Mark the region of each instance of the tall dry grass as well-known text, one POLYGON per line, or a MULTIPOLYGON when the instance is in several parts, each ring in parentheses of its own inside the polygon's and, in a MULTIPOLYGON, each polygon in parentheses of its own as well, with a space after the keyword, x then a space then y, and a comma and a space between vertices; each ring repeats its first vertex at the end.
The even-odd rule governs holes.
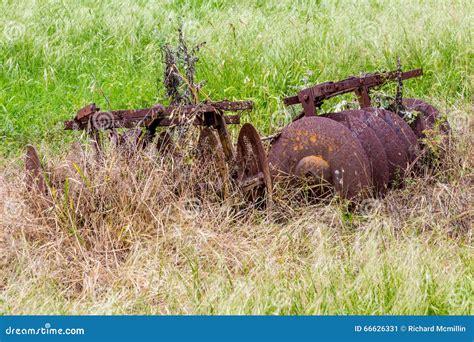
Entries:
POLYGON ((192 161, 193 149, 183 145, 178 156, 165 156, 150 149, 134 156, 110 148, 103 159, 94 158, 89 148, 81 149, 76 146, 69 153, 59 157, 42 146, 52 197, 43 200, 25 191, 20 167, 13 161, 2 170, 0 205, 2 212, 0 224, 0 296, 1 312, 5 314, 99 314, 469 314, 473 314, 474 272, 472 233, 474 184, 473 179, 473 122, 454 122, 451 144, 432 167, 423 167, 420 176, 407 179, 405 187, 391 191, 384 199, 367 200, 348 210, 348 204, 333 197, 319 202, 306 196, 304 189, 277 189, 272 210, 263 210, 248 203, 235 188, 225 200, 214 188, 204 186, 212 175, 212 169, 194 169, 192 161))

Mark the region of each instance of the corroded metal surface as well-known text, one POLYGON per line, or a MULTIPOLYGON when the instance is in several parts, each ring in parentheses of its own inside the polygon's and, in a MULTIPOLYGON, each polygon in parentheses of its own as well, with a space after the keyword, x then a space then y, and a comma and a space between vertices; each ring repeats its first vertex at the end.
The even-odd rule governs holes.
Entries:
POLYGON ((345 126, 331 119, 320 117, 304 117, 285 127, 278 138, 273 141, 268 158, 273 175, 293 175, 301 161, 308 157, 314 156, 318 158, 318 164, 323 165, 327 163, 331 171, 330 181, 340 195, 347 198, 353 198, 360 194, 365 194, 371 187, 371 178, 370 163, 364 150, 360 143, 345 126))
POLYGON ((101 132, 105 130, 109 132, 109 137, 113 144, 131 152, 149 145, 155 139, 157 127, 185 126, 192 125, 208 127, 212 127, 216 129, 225 154, 226 162, 233 162, 234 154, 231 137, 226 125, 240 123, 240 115, 225 115, 224 112, 237 112, 251 110, 253 106, 252 101, 229 101, 225 100, 218 102, 205 101, 195 104, 173 104, 167 107, 157 104, 149 108, 105 111, 101 111, 95 104, 90 104, 79 110, 73 120, 65 121, 65 130, 87 130, 98 157, 102 157, 103 141, 101 132), (130 129, 119 135, 117 130, 123 128, 130 129), (141 131, 143 126, 145 130, 141 131))
POLYGON ((271 201, 273 186, 268 160, 258 133, 252 125, 247 123, 243 125, 240 131, 237 144, 237 177, 239 184, 244 191, 253 197, 262 195, 266 196, 267 202, 271 201))
MULTIPOLYGON (((184 105, 180 106, 174 105, 166 107, 158 104, 150 108, 123 110, 117 110, 101 112, 95 104, 91 104, 79 110, 73 120, 65 121, 64 124, 66 130, 81 130, 90 127, 96 129, 129 128, 140 126, 148 127, 167 126, 173 126, 186 124, 199 125, 210 125, 211 123, 206 122, 204 117, 206 113, 217 113, 243 111, 252 109, 253 105, 252 101, 240 101, 236 102, 226 101, 218 102, 204 102, 194 105, 184 105)), ((240 115, 234 115, 232 116, 224 116, 224 120, 226 124, 236 124, 240 123, 240 115)))
POLYGON ((224 116, 219 113, 215 113, 217 114, 212 115, 212 125, 216 130, 218 134, 223 150, 226 160, 226 161, 230 161, 234 159, 234 151, 232 143, 231 137, 227 128, 227 124, 224 116))
POLYGON ((323 101, 338 95, 350 92, 355 92, 359 100, 361 108, 370 107, 369 89, 375 87, 380 86, 390 81, 397 80, 397 76, 402 80, 420 76, 422 75, 422 69, 414 69, 400 74, 398 71, 394 71, 383 73, 368 74, 361 77, 352 77, 336 82, 327 82, 320 84, 301 90, 297 96, 288 97, 284 99, 285 106, 301 103, 303 107, 306 116, 314 116, 316 113, 316 108, 320 106, 323 101))
POLYGON ((325 115, 325 116, 342 124, 348 128, 356 139, 358 139, 365 151, 370 162, 372 177, 372 182, 377 193, 385 193, 389 182, 389 171, 388 162, 384 146, 382 144, 375 131, 361 120, 352 111, 347 113, 332 113, 325 115))
POLYGON ((403 175, 409 161, 408 155, 403 143, 394 130, 382 119, 364 110, 347 110, 340 113, 359 118, 365 124, 374 130, 382 144, 385 150, 388 163, 389 173, 389 182, 392 183, 398 182, 403 175))
POLYGON ((393 129, 403 143, 410 158, 410 161, 414 161, 419 153, 418 143, 417 138, 413 131, 407 123, 400 117, 395 113, 382 108, 375 108, 372 107, 368 108, 364 108, 364 110, 369 112, 376 116, 381 118, 393 129))
MULTIPOLYGON (((423 130, 434 126, 435 109, 419 100, 405 99, 404 104, 410 109, 422 112, 412 128, 414 132, 404 120, 394 113, 383 109, 377 110, 371 107, 371 101, 369 92, 371 88, 380 86, 390 81, 397 81, 400 87, 402 80, 420 76, 424 73, 419 69, 402 72, 400 66, 397 70, 385 73, 368 74, 358 77, 352 77, 336 82, 327 82, 303 89, 295 96, 285 98, 284 102, 286 106, 298 104, 303 105, 303 112, 295 119, 296 123, 305 117, 314 117, 324 101, 338 95, 351 92, 357 96, 360 106, 364 110, 352 110, 334 114, 325 114, 350 129, 358 141, 362 144, 369 160, 372 177, 372 182, 379 193, 384 191, 387 184, 394 185, 400 182, 408 166, 417 159, 419 152, 418 142, 417 138, 423 137, 423 130), (382 148, 386 154, 384 159, 382 148)), ((307 159, 303 164, 305 169, 312 170, 318 173, 324 173, 325 169, 319 160, 307 159)), ((290 170, 289 174, 295 174, 296 170, 290 170)), ((397 95, 400 99, 401 106, 401 95, 397 95)), ((276 160, 274 151, 272 155, 276 160)), ((329 131, 325 134, 332 135, 329 131)), ((281 157, 280 163, 285 158, 281 157)), ((298 172, 302 173, 299 167, 298 172)), ((446 128, 442 126, 442 130, 446 128)))
POLYGON ((314 155, 310 155, 301 159, 297 164, 294 172, 296 176, 303 177, 313 177, 330 182, 332 181, 332 175, 330 166, 328 162, 323 157, 314 155))
POLYGON ((76 115, 75 119, 79 121, 101 110, 97 107, 95 103, 92 103, 80 109, 76 114, 76 115))
MULTIPOLYGON (((403 100, 403 104, 406 110, 418 112, 419 114, 411 125, 411 127, 418 138, 425 138, 424 130, 432 130, 435 126, 436 121, 439 116, 439 111, 433 106, 419 99, 405 98, 403 100)), ((441 124, 440 129, 441 133, 445 134, 449 133, 450 129, 449 124, 445 122, 441 124)))

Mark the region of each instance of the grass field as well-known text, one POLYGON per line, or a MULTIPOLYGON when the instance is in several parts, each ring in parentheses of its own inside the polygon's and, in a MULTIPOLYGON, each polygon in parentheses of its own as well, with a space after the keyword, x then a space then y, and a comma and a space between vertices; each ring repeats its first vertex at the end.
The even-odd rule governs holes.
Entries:
MULTIPOLYGON (((51 1, 30 1, 1 1, 0 6, 0 214, 0 314, 110 314, 474 314, 474 265, 472 235, 474 180, 473 136, 474 14, 474 1, 275 1, 51 1), (181 19, 190 42, 207 42, 200 52, 197 79, 207 81, 202 93, 202 98, 255 101, 255 109, 243 119, 256 125, 263 134, 271 134, 288 119, 281 100, 307 84, 336 80, 360 73, 395 69, 398 55, 405 69, 423 67, 424 77, 405 82, 405 97, 419 97, 439 107, 451 123, 453 144, 440 164, 420 177, 408 179, 406 187, 391 192, 386 198, 369 202, 354 213, 336 199, 323 203, 296 202, 281 194, 271 214, 250 208, 235 210, 235 199, 221 203, 209 200, 196 207, 189 204, 192 196, 176 198, 168 192, 172 180, 164 173, 168 166, 147 159, 134 161, 139 167, 122 180, 131 163, 111 157, 97 172, 85 175, 93 190, 58 203, 45 214, 37 215, 27 207, 31 200, 22 190, 21 160, 25 145, 31 143, 56 166, 67 156, 71 141, 84 138, 78 133, 63 132, 62 120, 71 118, 77 109, 93 101, 105 109, 140 107, 166 101, 162 83, 161 44, 176 40, 176 29, 181 19)), ((341 98, 327 103, 326 110, 336 105, 341 98)), ((383 91, 394 94, 394 87, 384 87, 383 91)))

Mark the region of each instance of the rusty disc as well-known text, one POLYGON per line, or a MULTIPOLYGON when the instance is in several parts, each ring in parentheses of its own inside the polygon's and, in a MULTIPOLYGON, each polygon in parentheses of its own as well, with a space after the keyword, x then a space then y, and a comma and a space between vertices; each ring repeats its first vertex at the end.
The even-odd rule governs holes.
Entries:
POLYGON ((376 116, 381 118, 393 129, 403 143, 410 158, 410 161, 414 161, 419 153, 418 143, 417 138, 413 131, 407 123, 400 117, 396 113, 382 108, 378 108, 369 107, 363 109, 369 112, 376 116))
POLYGON ((401 140, 392 128, 382 119, 370 113, 363 110, 347 110, 340 112, 355 117, 356 117, 363 121, 366 125, 373 129, 384 147, 387 158, 389 171, 389 183, 398 183, 408 164, 409 158, 401 140))
MULTIPOLYGON (((411 98, 403 99, 403 104, 405 108, 409 111, 415 111, 421 113, 417 117, 415 121, 410 125, 413 130, 415 134, 418 138, 424 138, 426 137, 424 133, 425 130, 430 130, 434 129, 436 121, 439 116, 439 111, 433 106, 421 100, 411 98)), ((446 134, 450 132, 450 128, 449 123, 445 122, 440 126, 441 133, 446 134)))
POLYGON ((370 162, 373 184, 377 193, 385 193, 389 182, 389 173, 388 162, 385 150, 375 131, 356 117, 342 113, 330 113, 325 116, 342 124, 348 128, 352 133, 353 136, 358 139, 365 151, 370 162))
POLYGON ((26 150, 25 166, 26 174, 26 186, 28 191, 35 191, 42 194, 46 194, 47 189, 46 186, 40 161, 37 153, 35 149, 32 145, 27 145, 26 150))
MULTIPOLYGON (((312 164, 311 168, 316 170, 326 181, 331 183, 339 194, 346 198, 353 198, 359 194, 366 195, 372 185, 371 180, 370 162, 360 142, 352 136, 351 131, 343 125, 328 118, 312 116, 314 117, 304 117, 292 123, 284 128, 279 136, 272 144, 268 159, 273 173, 277 175, 295 175, 301 163, 312 164), (312 160, 307 158, 312 156, 316 158, 312 160)), ((306 170, 310 168, 305 165, 306 170)))
POLYGON ((221 186, 224 196, 227 196, 228 192, 228 185, 229 173, 225 158, 224 152, 221 144, 214 130, 208 127, 204 127, 201 131, 196 148, 197 152, 196 165, 196 171, 201 173, 205 170, 209 171, 208 175, 210 176, 209 181, 215 182, 221 186))
POLYGON ((262 190, 266 191, 266 200, 271 201, 273 187, 268 160, 259 135, 256 129, 250 124, 246 123, 242 127, 239 133, 237 145, 237 168, 238 180, 244 192, 258 195, 259 196, 263 195, 262 190))

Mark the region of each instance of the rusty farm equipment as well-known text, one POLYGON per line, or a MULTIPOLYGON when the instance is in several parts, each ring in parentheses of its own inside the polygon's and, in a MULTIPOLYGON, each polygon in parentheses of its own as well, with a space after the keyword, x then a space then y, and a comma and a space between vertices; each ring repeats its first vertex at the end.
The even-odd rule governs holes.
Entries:
MULTIPOLYGON (((384 73, 370 74, 360 77, 353 77, 337 82, 327 82, 304 89, 295 96, 285 98, 284 102, 287 106, 301 104, 304 110, 293 122, 282 130, 280 134, 272 143, 268 157, 273 177, 295 175, 301 177, 311 177, 328 183, 344 198, 382 194, 390 187, 400 184, 407 169, 415 164, 420 153, 421 139, 425 137, 425 131, 434 129, 438 116, 438 111, 432 106, 420 100, 414 99, 401 99, 399 106, 417 114, 410 126, 402 117, 403 111, 398 114, 385 108, 372 108, 369 93, 371 88, 380 86, 390 81, 398 81, 400 85, 403 80, 423 75, 421 68, 404 72, 400 70, 384 73), (360 108, 333 113, 324 113, 317 116, 317 110, 326 99, 353 91, 357 96, 360 108)), ((446 134, 450 129, 446 122, 441 131, 446 134)))
MULTIPOLYGON (((240 124, 240 114, 225 115, 226 112, 239 112, 252 110, 252 101, 222 102, 203 102, 198 104, 172 105, 166 107, 159 104, 150 108, 125 110, 102 111, 94 104, 88 105, 78 111, 73 119, 64 122, 65 130, 83 130, 88 133, 96 155, 100 158, 104 152, 104 139, 109 139, 113 145, 128 153, 134 153, 138 150, 154 144, 158 153, 164 154, 175 149, 171 130, 177 127, 199 126, 200 130, 194 161, 202 172, 209 165, 216 174, 213 180, 218 183, 223 195, 228 194, 228 182, 231 180, 253 198, 271 198, 272 183, 266 155, 258 131, 250 124, 244 124, 239 133, 237 145, 234 146, 227 125, 240 124), (159 135, 157 129, 161 129, 159 135)), ((43 178, 39 157, 32 146, 28 146, 26 161, 28 189, 34 189, 46 195, 48 189, 43 178)))
MULTIPOLYGON (((405 72, 395 71, 384 73, 368 74, 361 77, 352 77, 336 82, 327 82, 304 89, 295 96, 284 98, 286 106, 301 104, 304 110, 293 121, 270 139, 269 149, 266 153, 260 134, 251 124, 245 124, 241 127, 235 146, 227 126, 240 123, 240 114, 226 115, 227 112, 251 111, 253 105, 251 101, 231 102, 227 101, 192 104, 156 105, 150 108, 126 110, 102 111, 93 103, 78 111, 74 119, 65 122, 65 130, 84 130, 88 132, 97 155, 103 154, 103 140, 107 132, 112 144, 135 151, 154 143, 160 154, 171 148, 173 142, 168 129, 183 126, 201 126, 197 145, 198 155, 195 161, 214 165, 225 195, 228 182, 235 184, 252 200, 264 198, 271 200, 273 184, 285 179, 303 178, 312 182, 327 185, 342 197, 350 199, 384 194, 388 188, 400 185, 407 169, 415 164, 423 147, 421 142, 427 130, 433 129, 437 121, 438 111, 432 106, 420 100, 399 98, 399 107, 418 114, 410 123, 404 120, 403 111, 396 112, 383 108, 371 107, 370 89, 392 81, 400 81, 423 75, 421 68, 405 72), (353 92, 357 95, 360 108, 333 113, 317 113, 323 102, 333 96, 353 92)), ((27 153, 28 188, 35 188, 44 194, 47 190, 36 151, 30 146, 27 153)), ((440 132, 447 133, 450 129, 446 122, 440 132)))

